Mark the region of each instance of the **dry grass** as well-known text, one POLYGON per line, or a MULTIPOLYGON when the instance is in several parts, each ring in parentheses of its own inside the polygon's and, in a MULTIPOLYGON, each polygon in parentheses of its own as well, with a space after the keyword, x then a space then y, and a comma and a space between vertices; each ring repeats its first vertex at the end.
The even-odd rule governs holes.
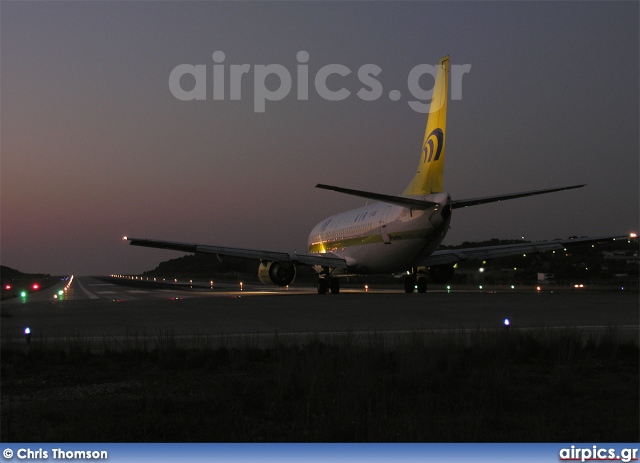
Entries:
POLYGON ((326 338, 310 335, 295 337, 272 336, 267 342, 250 337, 214 347, 205 339, 186 341, 165 332, 152 341, 134 335, 117 345, 105 341, 98 350, 94 344, 78 337, 61 342, 34 342, 27 353, 24 348, 5 347, 2 353, 2 405, 1 436, 3 441, 56 442, 544 442, 639 441, 639 349, 636 342, 623 341, 615 330, 589 339, 576 330, 540 330, 532 331, 486 331, 431 334, 415 333, 396 337, 346 334, 326 338))

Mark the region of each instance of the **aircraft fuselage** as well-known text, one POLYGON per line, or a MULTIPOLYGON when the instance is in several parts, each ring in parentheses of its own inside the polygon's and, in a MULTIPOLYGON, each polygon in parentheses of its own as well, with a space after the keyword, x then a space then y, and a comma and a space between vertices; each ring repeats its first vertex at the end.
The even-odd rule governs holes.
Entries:
POLYGON ((308 239, 308 248, 310 253, 332 253, 345 259, 349 268, 342 272, 363 274, 402 272, 417 264, 438 248, 448 231, 451 218, 451 198, 446 192, 421 196, 412 196, 412 198, 439 203, 435 207, 424 210, 418 210, 382 202, 376 202, 365 206, 328 217, 317 224, 312 230, 308 239))

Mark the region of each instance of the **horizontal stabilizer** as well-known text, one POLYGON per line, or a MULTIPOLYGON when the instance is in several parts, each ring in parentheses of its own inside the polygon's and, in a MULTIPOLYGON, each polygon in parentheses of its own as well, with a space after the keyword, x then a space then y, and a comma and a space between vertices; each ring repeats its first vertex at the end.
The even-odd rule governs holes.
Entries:
POLYGON ((362 191, 321 184, 317 184, 316 187, 319 188, 338 192, 351 195, 365 198, 373 200, 392 204, 415 209, 422 210, 437 206, 440 204, 434 202, 421 200, 398 196, 387 195, 376 193, 362 191))
POLYGON ((519 198, 566 190, 574 189, 584 187, 586 184, 578 185, 557 188, 531 191, 502 195, 460 200, 452 200, 452 206, 453 209, 478 205, 494 202, 519 198))

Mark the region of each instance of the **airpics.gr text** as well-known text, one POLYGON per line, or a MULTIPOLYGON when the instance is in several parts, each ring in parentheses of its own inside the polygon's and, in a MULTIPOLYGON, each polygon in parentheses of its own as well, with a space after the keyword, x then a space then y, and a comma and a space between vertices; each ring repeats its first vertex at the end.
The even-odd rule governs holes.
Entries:
MULTIPOLYGON (((170 91, 175 98, 182 101, 208 100, 208 88, 212 88, 212 100, 242 100, 243 78, 253 73, 253 111, 259 113, 265 112, 267 101, 273 102, 285 99, 291 92, 293 85, 292 73, 282 64, 225 64, 226 54, 219 50, 212 53, 212 81, 208 83, 208 66, 204 64, 180 64, 174 67, 170 73, 168 81, 170 91)), ((320 97, 328 101, 341 101, 350 97, 354 91, 360 100, 371 101, 380 99, 384 93, 383 84, 377 78, 382 72, 382 68, 375 64, 362 64, 357 71, 357 81, 353 78, 351 69, 345 65, 332 63, 321 66, 315 73, 312 86, 320 97)), ((418 64, 409 71, 407 78, 407 88, 413 99, 406 102, 414 111, 428 114, 433 93, 433 88, 426 90, 420 86, 421 77, 428 74, 435 79, 439 65, 418 64)), ((310 88, 309 65, 310 54, 305 51, 299 51, 296 56, 297 63, 295 72, 296 94, 297 100, 308 100, 310 88)), ((471 63, 462 65, 451 65, 451 100, 462 100, 462 84, 463 76, 471 71, 471 63)), ((388 98, 392 101, 399 101, 403 95, 397 88, 387 92, 388 98)))

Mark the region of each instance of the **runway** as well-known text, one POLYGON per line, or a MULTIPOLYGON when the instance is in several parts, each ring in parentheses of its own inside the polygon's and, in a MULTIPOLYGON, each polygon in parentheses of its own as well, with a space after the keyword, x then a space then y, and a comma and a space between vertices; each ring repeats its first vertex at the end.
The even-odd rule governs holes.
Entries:
POLYGON ((605 331, 611 326, 637 340, 640 321, 638 294, 629 292, 581 292, 564 291, 520 292, 446 291, 423 294, 406 294, 400 290, 346 290, 337 295, 317 295, 314 288, 278 289, 245 287, 241 292, 235 284, 225 290, 154 289, 124 286, 89 277, 75 278, 66 292, 54 298, 67 282, 29 295, 25 300, 18 298, 2 302, 2 342, 22 341, 25 327, 30 327, 33 339, 71 338, 116 339, 131 337, 156 337, 168 334, 180 337, 199 336, 293 335, 349 333, 366 333, 401 334, 410 332, 504 328, 504 319, 509 319, 511 329, 528 329, 542 327, 557 329, 565 327, 591 331, 605 331))

